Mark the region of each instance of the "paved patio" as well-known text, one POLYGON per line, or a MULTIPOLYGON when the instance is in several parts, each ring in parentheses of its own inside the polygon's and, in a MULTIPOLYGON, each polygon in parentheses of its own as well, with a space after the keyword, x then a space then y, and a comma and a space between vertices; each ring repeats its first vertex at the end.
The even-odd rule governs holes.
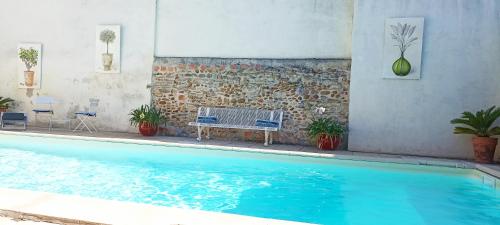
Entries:
POLYGON ((0 217, 0 224, 3 225, 55 225, 52 223, 38 222, 22 220, 16 220, 11 218, 5 217, 0 217))

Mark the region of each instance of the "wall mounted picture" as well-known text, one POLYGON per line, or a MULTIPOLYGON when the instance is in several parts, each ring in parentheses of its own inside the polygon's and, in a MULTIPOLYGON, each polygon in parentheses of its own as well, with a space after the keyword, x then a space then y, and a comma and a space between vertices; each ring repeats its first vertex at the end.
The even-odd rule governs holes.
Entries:
POLYGON ((95 64, 96 72, 103 73, 120 73, 120 37, 120 25, 98 25, 96 29, 96 51, 95 64))
POLYGON ((18 45, 18 52, 17 56, 18 62, 18 87, 26 89, 40 89, 42 76, 41 72, 42 52, 42 44, 38 43, 22 43, 18 45))
POLYGON ((424 18, 391 18, 385 20, 385 35, 383 65, 384 65, 383 74, 383 78, 398 79, 420 79, 421 73, 421 60, 424 23, 424 18))

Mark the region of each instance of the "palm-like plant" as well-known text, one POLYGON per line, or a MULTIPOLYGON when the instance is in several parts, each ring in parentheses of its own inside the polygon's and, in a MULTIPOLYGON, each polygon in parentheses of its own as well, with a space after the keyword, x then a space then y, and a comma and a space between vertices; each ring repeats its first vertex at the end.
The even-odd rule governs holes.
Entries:
POLYGON ((0 97, 0 108, 7 108, 9 107, 9 103, 15 101, 9 98, 6 98, 0 97))
POLYGON ((325 134, 332 137, 335 136, 339 137, 342 136, 345 131, 344 127, 338 122, 330 118, 317 118, 319 119, 314 119, 312 123, 308 125, 307 129, 309 137, 313 139, 315 139, 319 136, 323 134, 325 134))
POLYGON ((131 116, 130 121, 130 122, 132 126, 136 126, 142 123, 145 123, 152 126, 157 126, 166 121, 165 117, 161 114, 161 111, 155 108, 148 105, 143 105, 138 108, 134 110, 131 111, 129 115, 131 116))
POLYGON ((485 110, 481 110, 475 113, 469 112, 463 112, 461 117, 451 120, 452 124, 466 125, 464 126, 458 126, 454 128, 454 134, 471 134, 475 135, 479 137, 488 137, 498 135, 500 135, 500 127, 498 126, 492 127, 494 122, 500 117, 500 107, 493 106, 485 110))

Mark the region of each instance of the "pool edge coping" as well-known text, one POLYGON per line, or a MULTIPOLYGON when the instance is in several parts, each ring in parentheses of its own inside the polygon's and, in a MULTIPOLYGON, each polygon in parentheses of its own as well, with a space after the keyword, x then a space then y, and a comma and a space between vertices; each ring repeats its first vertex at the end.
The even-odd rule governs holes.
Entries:
POLYGON ((84 225, 138 225, 197 225, 201 224, 212 225, 231 225, 235 224, 254 225, 260 224, 265 225, 314 225, 316 224, 251 216, 220 212, 216 212, 194 209, 187 209, 124 201, 110 200, 91 197, 85 197, 77 195, 70 195, 38 191, 4 188, 0 188, 0 196, 11 201, 5 202, 0 202, 0 216, 4 216, 8 218, 69 225, 83 224, 84 225))

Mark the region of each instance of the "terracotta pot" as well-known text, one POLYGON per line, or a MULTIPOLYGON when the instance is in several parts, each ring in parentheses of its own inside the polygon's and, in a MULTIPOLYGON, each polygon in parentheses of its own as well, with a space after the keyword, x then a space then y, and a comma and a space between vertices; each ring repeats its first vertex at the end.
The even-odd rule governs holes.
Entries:
POLYGON ((0 107, 0 112, 7 112, 7 109, 9 108, 5 107, 0 107))
POLYGON ((139 125, 139 129, 140 133, 144 136, 153 136, 157 134, 158 130, 158 126, 152 125, 148 123, 140 123, 139 125))
POLYGON ((34 71, 24 71, 25 82, 25 86, 30 87, 32 87, 34 83, 34 71))
POLYGON ((111 67, 113 59, 113 54, 107 53, 103 53, 102 55, 102 59, 103 67, 104 71, 110 71, 111 69, 111 67))
POLYGON ((475 161, 479 163, 492 163, 493 161, 494 156, 496 147, 498 142, 498 138, 484 137, 473 137, 472 140, 474 151, 475 161))
POLYGON ((339 146, 341 142, 341 138, 337 136, 330 136, 326 134, 322 134, 318 136, 317 141, 317 147, 322 150, 333 150, 337 148, 339 146))

